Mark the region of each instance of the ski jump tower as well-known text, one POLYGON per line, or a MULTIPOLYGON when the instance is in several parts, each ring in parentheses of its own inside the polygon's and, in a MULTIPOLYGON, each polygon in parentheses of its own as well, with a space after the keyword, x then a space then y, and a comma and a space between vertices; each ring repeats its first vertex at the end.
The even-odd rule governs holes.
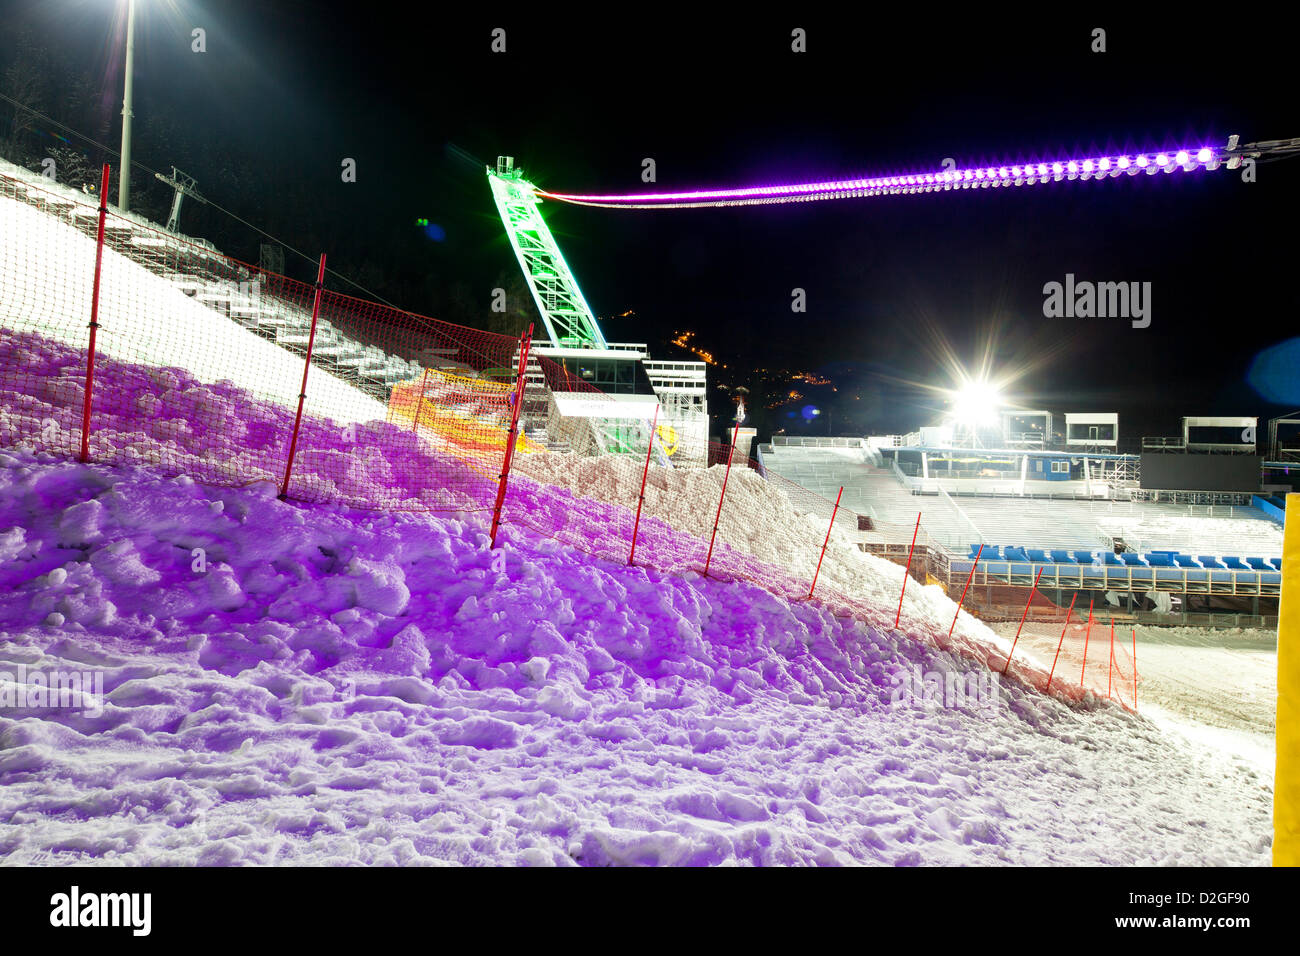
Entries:
POLYGON ((644 453, 656 412, 658 424, 655 446, 675 465, 707 465, 708 432, 706 363, 694 361, 652 361, 645 344, 608 343, 540 212, 536 190, 513 165, 513 157, 498 157, 496 168, 486 169, 496 205, 544 324, 549 343, 536 341, 531 354, 551 359, 562 371, 547 381, 539 364, 530 361, 525 407, 526 426, 552 440, 562 441, 579 454, 644 453), (591 386, 605 394, 593 397, 591 386), (545 395, 545 403, 531 399, 545 395))

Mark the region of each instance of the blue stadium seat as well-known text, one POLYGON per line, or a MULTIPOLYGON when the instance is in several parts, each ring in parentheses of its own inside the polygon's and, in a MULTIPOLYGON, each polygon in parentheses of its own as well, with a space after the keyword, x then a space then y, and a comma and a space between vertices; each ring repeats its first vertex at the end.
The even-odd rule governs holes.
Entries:
POLYGON ((1040 549, 1028 549, 1026 552, 1031 562, 1042 564, 1052 563, 1046 552, 1040 549))
POLYGON ((1233 556, 1223 556, 1221 560, 1225 567, 1231 570, 1251 570, 1248 566, 1241 561, 1239 557, 1233 556))
POLYGON ((1131 567, 1148 567, 1147 562, 1139 555, 1133 552, 1123 552, 1118 556, 1122 563, 1131 567))
POLYGON ((1011 561, 1026 563, 1031 560, 1024 550, 1018 547, 1004 547, 1003 552, 1004 558, 1011 561))
POLYGON ((1085 550, 1076 550, 1072 552, 1074 560, 1081 564, 1093 564, 1093 556, 1092 552, 1085 550))
MULTIPOLYGON (((969 552, 968 557, 972 559, 976 558, 981 546, 978 544, 971 544, 969 552)), ((986 552, 989 549, 985 548, 986 552)))
POLYGON ((1050 555, 1054 563, 1067 564, 1072 564, 1077 563, 1075 559, 1071 557, 1069 552, 1064 550, 1051 550, 1050 555))
POLYGON ((1201 569, 1202 565, 1197 559, 1190 555, 1180 554, 1174 557, 1175 564, 1179 567, 1201 569))
POLYGON ((1276 570, 1265 559, 1257 557, 1247 557, 1245 560, 1249 567, 1255 570, 1264 571, 1271 571, 1276 570))
POLYGON ((1207 555, 1203 555, 1198 557, 1202 566, 1207 568, 1222 569, 1226 569, 1226 565, 1217 557, 1207 555))
POLYGON ((1163 552, 1150 552, 1144 556, 1146 560, 1147 565, 1151 567, 1172 567, 1174 563, 1170 554, 1163 552))

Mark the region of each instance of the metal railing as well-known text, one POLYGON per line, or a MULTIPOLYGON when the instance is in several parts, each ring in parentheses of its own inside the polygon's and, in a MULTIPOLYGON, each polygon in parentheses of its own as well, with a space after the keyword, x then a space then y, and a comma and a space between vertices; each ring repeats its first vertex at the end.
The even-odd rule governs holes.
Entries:
MULTIPOLYGON (((1021 562, 981 561, 976 569, 973 584, 1031 587, 1040 568, 1042 572, 1037 587, 1080 590, 1107 590, 1137 592, 1162 591, 1174 593, 1250 596, 1275 596, 1280 594, 1281 572, 1139 567, 1124 565, 1099 565, 1035 564, 1021 562)), ((968 558, 954 558, 949 561, 948 574, 964 581, 974 562, 968 558)))
POLYGON ((940 485, 939 490, 942 497, 954 511, 959 519, 973 536, 973 541, 961 542, 965 544, 987 544, 987 540, 978 527, 969 516, 940 485))

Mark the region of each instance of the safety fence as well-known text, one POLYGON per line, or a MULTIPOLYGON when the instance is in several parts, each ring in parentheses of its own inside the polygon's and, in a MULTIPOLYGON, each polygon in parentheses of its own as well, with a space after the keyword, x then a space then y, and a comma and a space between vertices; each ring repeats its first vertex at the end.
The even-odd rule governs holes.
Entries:
POLYGON ((1065 606, 1055 603, 1038 589, 1046 584, 1041 566, 1025 582, 1030 587, 982 586, 977 582, 977 566, 971 566, 965 575, 959 594, 952 594, 961 609, 969 610, 987 622, 1006 622, 1013 644, 1003 660, 1003 670, 1023 667, 1036 676, 1025 678, 1045 692, 1068 687, 1113 699, 1128 709, 1137 710, 1136 626, 1104 603, 1099 606, 1097 592, 1074 590, 1065 606), (1043 667, 1048 672, 1045 681, 1042 676, 1043 667))
POLYGON ((1021 651, 1045 661, 1050 659, 1048 688, 1059 683, 1086 688, 1098 696, 1117 700, 1127 708, 1136 710, 1138 706, 1138 684, 1136 627, 1119 621, 1094 607, 1080 608, 1077 603, 1055 621, 1040 620, 1026 623, 1021 636, 1021 651))
MULTIPOLYGON (((114 212, 106 204, 42 182, 0 176, 0 444, 105 464, 141 465, 225 487, 269 482, 286 499, 359 508, 492 515, 493 538, 498 524, 521 527, 610 561, 752 583, 795 602, 814 596, 827 607, 873 626, 898 629, 995 666, 1005 666, 1005 653, 970 631, 969 618, 945 637, 932 598, 906 588, 907 571, 860 550, 867 518, 763 469, 735 443, 710 442, 668 406, 606 394, 584 382, 579 370, 532 352, 530 341, 454 325, 325 290, 323 256, 315 285, 277 275, 114 212)), ((917 520, 904 563, 921 583, 926 580, 924 555, 943 551, 917 520)), ((1018 674, 1042 687, 1046 675, 1018 674)))

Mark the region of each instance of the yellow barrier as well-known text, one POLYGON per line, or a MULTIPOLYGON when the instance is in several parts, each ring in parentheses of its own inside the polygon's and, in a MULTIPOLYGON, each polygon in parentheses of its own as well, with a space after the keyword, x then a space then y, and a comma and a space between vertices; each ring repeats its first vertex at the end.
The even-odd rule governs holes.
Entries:
POLYGON ((1276 764, 1274 792, 1274 820, 1273 865, 1278 866, 1295 866, 1300 864, 1300 494, 1289 494, 1287 498, 1282 569, 1282 583, 1279 616, 1277 663, 1276 764))
MULTIPOLYGON (((418 379, 395 385, 392 389, 388 412, 389 423, 410 423, 412 428, 437 437, 443 450, 460 458, 473 469, 495 479, 499 470, 499 456, 504 450, 508 436, 508 419, 512 385, 465 376, 438 369, 429 369, 418 379)), ((544 447, 527 438, 521 431, 516 439, 516 453, 531 454, 545 451, 544 447)))

